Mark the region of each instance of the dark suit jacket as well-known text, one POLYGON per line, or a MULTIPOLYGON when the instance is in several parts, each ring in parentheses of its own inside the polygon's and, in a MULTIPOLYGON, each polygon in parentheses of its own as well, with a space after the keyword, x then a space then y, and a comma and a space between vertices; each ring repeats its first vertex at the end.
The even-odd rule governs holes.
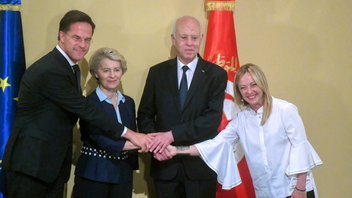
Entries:
POLYGON ((72 153, 72 131, 77 121, 78 117, 82 118, 94 125, 101 127, 105 134, 113 138, 120 138, 123 131, 123 126, 106 113, 91 103, 77 91, 77 83, 71 67, 68 62, 55 47, 51 52, 41 58, 27 69, 22 78, 20 86, 19 95, 18 108, 16 114, 15 122, 5 149, 2 165, 4 169, 21 172, 35 177, 46 182, 53 182, 58 175, 60 170, 63 175, 68 180, 70 172, 72 153))
MULTIPOLYGON (((133 170, 138 169, 138 153, 136 151, 129 151, 128 158, 124 160, 112 159, 97 156, 82 154, 78 160, 74 175, 95 181, 111 183, 128 182, 132 182, 133 176, 133 170)), ((126 139, 122 138, 118 140, 114 140, 101 134, 101 130, 82 119, 80 121, 81 140, 83 141, 83 146, 99 150, 104 150, 113 156, 118 157, 122 151, 126 141, 126 139)), ((124 95, 125 99, 124 103, 120 102, 118 106, 123 124, 128 128, 136 132, 136 126, 135 103, 131 97, 124 95)), ((95 91, 86 98, 96 105, 103 111, 107 112, 112 117, 117 120, 116 112, 113 105, 103 101, 101 102, 95 91)))
MULTIPOLYGON (((199 60, 186 99, 183 110, 181 112, 178 87, 177 72, 177 58, 169 60, 151 67, 148 75, 139 108, 137 121, 138 121, 139 130, 144 133, 159 132, 165 132, 171 130, 175 141, 172 144, 177 146, 194 144, 217 136, 217 129, 221 121, 223 104, 225 93, 224 91, 227 83, 227 73, 222 68, 199 57, 199 60)), ((179 163, 183 163, 186 173, 190 179, 214 179, 215 173, 198 157, 181 157, 177 156, 170 160, 159 162, 153 158, 151 168, 151 176, 157 179, 169 180, 175 177, 178 169, 179 163)))

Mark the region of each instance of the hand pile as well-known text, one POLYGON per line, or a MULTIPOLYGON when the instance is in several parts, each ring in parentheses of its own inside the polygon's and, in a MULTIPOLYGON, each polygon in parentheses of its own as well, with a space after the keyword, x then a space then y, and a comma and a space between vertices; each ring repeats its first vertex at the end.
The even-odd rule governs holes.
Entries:
POLYGON ((171 159, 172 157, 176 155, 176 148, 170 145, 174 140, 173 136, 171 131, 166 132, 152 133, 148 134, 138 133, 132 131, 128 131, 128 132, 124 137, 128 139, 136 146, 140 148, 138 152, 152 152, 155 158, 160 161, 171 159))
POLYGON ((173 147, 170 145, 174 140, 171 130, 167 132, 151 133, 146 135, 146 140, 149 141, 144 147, 139 150, 139 152, 152 152, 155 158, 160 161, 171 159, 172 157, 176 155, 176 150, 172 151, 173 147))

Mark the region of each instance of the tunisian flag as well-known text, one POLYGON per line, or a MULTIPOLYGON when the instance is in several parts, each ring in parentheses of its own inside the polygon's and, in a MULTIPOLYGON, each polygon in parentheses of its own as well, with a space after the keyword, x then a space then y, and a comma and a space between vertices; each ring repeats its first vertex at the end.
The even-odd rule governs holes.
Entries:
MULTIPOLYGON (((233 15, 235 6, 235 0, 226 0, 228 1, 220 0, 205 0, 205 9, 208 13, 208 25, 206 41, 204 55, 204 59, 214 63, 220 66, 228 72, 228 81, 225 96, 223 111, 222 121, 219 127, 219 131, 223 130, 226 126, 239 111, 239 109, 234 102, 234 94, 233 83, 235 74, 239 66, 233 15)), ((218 183, 216 197, 219 198, 255 198, 255 195, 252 181, 240 143, 238 142, 235 147, 236 151, 235 153, 238 167, 242 181, 241 184, 230 190, 224 190, 221 188, 221 184, 218 183)))

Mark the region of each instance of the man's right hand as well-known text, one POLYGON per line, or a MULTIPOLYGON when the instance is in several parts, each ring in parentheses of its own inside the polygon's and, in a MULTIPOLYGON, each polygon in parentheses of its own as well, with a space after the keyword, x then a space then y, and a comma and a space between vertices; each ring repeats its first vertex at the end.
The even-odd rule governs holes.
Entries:
POLYGON ((164 151, 174 140, 173 136, 171 131, 166 131, 168 132, 150 133, 147 135, 151 135, 149 136, 153 137, 153 139, 149 146, 149 151, 151 152, 158 153, 163 153, 164 151))
POLYGON ((149 148, 149 145, 152 140, 152 137, 145 134, 135 132, 129 129, 127 129, 127 132, 122 136, 125 138, 131 141, 131 143, 140 148, 139 152, 148 152, 149 148))

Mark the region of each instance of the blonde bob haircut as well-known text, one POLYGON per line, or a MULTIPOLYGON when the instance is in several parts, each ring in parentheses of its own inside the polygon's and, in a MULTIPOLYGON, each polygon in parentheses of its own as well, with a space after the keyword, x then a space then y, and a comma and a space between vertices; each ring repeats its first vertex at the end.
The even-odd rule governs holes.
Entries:
POLYGON ((239 87, 239 82, 242 76, 248 72, 252 77, 256 83, 259 88, 263 91, 263 114, 261 122, 261 126, 263 126, 266 122, 270 115, 272 111, 272 98, 271 96, 266 78, 263 72, 258 66, 251 63, 249 63, 242 66, 237 70, 234 81, 234 97, 235 103, 240 107, 242 106, 246 108, 250 107, 249 103, 244 100, 241 94, 239 87))
POLYGON ((119 61, 122 70, 122 74, 124 74, 127 70, 127 63, 123 55, 119 53, 116 49, 105 47, 106 48, 101 48, 96 51, 90 58, 89 62, 90 70, 91 75, 96 79, 99 84, 99 79, 95 77, 94 73, 97 72, 98 72, 102 60, 107 58, 114 61, 119 61))

